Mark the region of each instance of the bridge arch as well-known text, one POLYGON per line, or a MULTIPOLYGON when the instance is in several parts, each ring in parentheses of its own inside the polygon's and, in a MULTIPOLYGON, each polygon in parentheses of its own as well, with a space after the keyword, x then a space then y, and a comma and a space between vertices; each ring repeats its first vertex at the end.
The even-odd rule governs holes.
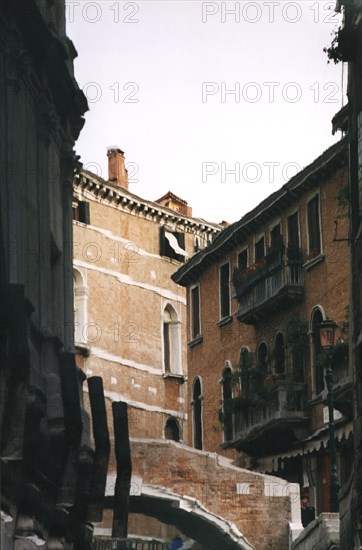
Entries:
MULTIPOLYGON (((196 499, 191 497, 178 495, 162 487, 142 484, 136 494, 137 481, 132 484, 129 506, 129 512, 133 514, 140 514, 154 518, 164 523, 174 526, 186 536, 196 541, 204 548, 208 550, 256 550, 240 532, 235 524, 209 511, 196 499)), ((106 501, 106 507, 113 508, 113 496, 107 496, 106 501)))

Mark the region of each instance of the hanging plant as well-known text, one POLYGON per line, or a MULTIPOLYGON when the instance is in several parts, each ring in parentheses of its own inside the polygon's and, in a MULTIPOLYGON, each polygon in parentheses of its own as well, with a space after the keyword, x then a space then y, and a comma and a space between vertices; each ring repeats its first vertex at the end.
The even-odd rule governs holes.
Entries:
POLYGON ((346 27, 348 26, 338 27, 338 30, 334 30, 331 34, 333 38, 330 46, 322 49, 327 55, 329 64, 332 60, 336 64, 342 61, 345 62, 349 62, 353 60, 356 54, 357 48, 356 48, 358 37, 358 30, 355 26, 346 27))
POLYGON ((333 31, 331 34, 333 37, 331 44, 329 47, 324 47, 323 50, 327 55, 329 64, 332 61, 336 64, 343 60, 342 52, 339 46, 340 31, 340 27, 337 31, 333 31))
POLYGON ((293 348, 300 347, 304 348, 307 343, 308 339, 308 328, 307 323, 300 318, 299 314, 293 313, 288 317, 286 325, 286 336, 287 344, 292 346, 293 348))

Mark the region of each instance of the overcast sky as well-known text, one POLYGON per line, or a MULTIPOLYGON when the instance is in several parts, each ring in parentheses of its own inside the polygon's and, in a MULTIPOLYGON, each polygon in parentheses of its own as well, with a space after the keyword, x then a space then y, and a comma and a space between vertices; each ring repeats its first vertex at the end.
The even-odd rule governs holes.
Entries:
POLYGON ((340 137, 331 135, 331 118, 342 106, 346 67, 327 63, 323 47, 329 45, 339 21, 334 11, 335 2, 313 1, 203 2, 196 0, 171 0, 124 2, 101 0, 97 2, 67 1, 67 31, 78 52, 75 67, 76 78, 88 99, 90 109, 76 147, 86 168, 107 178, 106 146, 117 145, 125 152, 130 178, 129 190, 145 198, 155 200, 170 190, 193 206, 193 214, 211 221, 235 221, 293 176, 298 170, 311 162, 340 137))

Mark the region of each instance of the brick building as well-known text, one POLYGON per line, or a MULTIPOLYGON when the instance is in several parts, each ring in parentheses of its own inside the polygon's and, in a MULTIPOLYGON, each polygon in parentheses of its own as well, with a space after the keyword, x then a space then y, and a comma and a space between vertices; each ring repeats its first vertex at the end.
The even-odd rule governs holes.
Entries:
MULTIPOLYGON (((188 203, 170 192, 155 202, 140 198, 129 190, 124 154, 119 148, 108 148, 109 179, 106 181, 83 169, 74 179, 74 197, 73 202, 75 337, 78 365, 87 376, 102 376, 109 419, 112 402, 120 400, 128 404, 129 436, 134 437, 187 441, 187 351, 186 328, 186 291, 171 281, 171 276, 180 265, 197 250, 204 248, 220 230, 219 226, 193 217, 188 203)), ((129 533, 149 535, 153 533, 163 539, 173 533, 155 527, 150 519, 139 520, 130 518, 129 533)), ((103 524, 101 532, 110 534, 111 519, 103 524)))
POLYGON ((219 452, 238 458, 240 464, 254 470, 279 476, 291 482, 297 482, 307 491, 318 513, 329 510, 328 496, 329 458, 327 447, 328 437, 328 421, 324 375, 325 359, 319 344, 319 324, 323 319, 331 318, 338 324, 335 352, 333 356, 336 433, 340 482, 344 482, 348 476, 353 454, 351 389, 352 385, 348 357, 349 254, 348 239, 349 233, 348 202, 345 197, 348 184, 347 145, 345 138, 326 151, 312 163, 240 220, 224 229, 207 248, 196 254, 172 276, 174 281, 188 289, 188 363, 190 404, 188 411, 191 422, 188 442, 196 448, 219 452))
POLYGON ((187 398, 186 337, 185 322, 186 318, 185 291, 170 280, 171 275, 195 250, 206 245, 219 230, 218 226, 190 216, 190 208, 185 201, 170 193, 158 201, 153 202, 142 199, 129 191, 124 155, 118 148, 108 149, 109 180, 105 181, 84 170, 74 179, 74 223, 75 338, 78 354, 78 363, 87 375, 96 374, 102 376, 108 402, 119 398, 128 403, 130 419, 130 436, 161 438, 165 437, 180 440, 187 439, 185 405, 187 398))

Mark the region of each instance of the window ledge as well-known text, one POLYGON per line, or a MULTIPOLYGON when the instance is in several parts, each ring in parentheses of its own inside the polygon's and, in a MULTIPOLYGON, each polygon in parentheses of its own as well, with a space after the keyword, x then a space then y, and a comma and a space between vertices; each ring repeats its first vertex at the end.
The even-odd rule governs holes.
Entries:
POLYGON ((191 347, 195 346, 203 341, 203 336, 201 335, 199 335, 192 340, 188 342, 188 346, 191 347))
POLYGON ((307 270, 311 269, 311 268, 320 263, 324 261, 325 257, 325 255, 321 253, 315 257, 310 260, 309 260, 303 264, 304 269, 307 270))
POLYGON ((230 323, 233 319, 234 318, 230 315, 229 315, 225 317, 224 317, 217 322, 217 326, 221 327, 230 323))
POLYGON ((176 379, 183 383, 183 382, 187 381, 187 377, 186 376, 182 374, 178 374, 169 372, 166 372, 162 375, 164 379, 168 379, 168 378, 172 379, 176 379))

